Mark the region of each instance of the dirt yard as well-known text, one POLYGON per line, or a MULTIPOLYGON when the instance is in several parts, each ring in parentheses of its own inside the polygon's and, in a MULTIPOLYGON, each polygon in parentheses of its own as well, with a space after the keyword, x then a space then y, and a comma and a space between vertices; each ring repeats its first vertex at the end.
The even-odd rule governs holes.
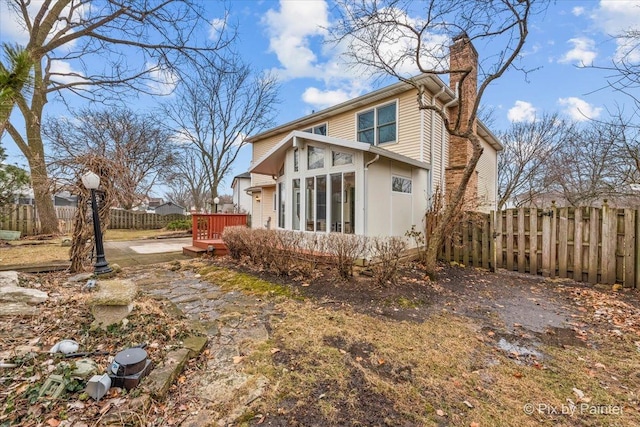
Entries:
MULTIPOLYGON (((283 278, 225 259, 183 262, 179 269, 195 271, 204 280, 213 280, 225 292, 242 292, 260 302, 271 301, 277 313, 270 316, 268 341, 245 350, 237 360, 237 370, 265 379, 265 389, 232 425, 307 426, 311 425, 438 426, 557 426, 640 425, 640 299, 637 291, 610 289, 503 272, 494 273, 470 268, 443 266, 437 281, 428 281, 418 266, 410 264, 403 269, 398 285, 382 287, 363 274, 346 283, 325 270, 318 271, 314 280, 306 281, 294 274, 283 278), (256 275, 273 285, 259 288, 242 278, 256 275), (225 271, 225 276, 207 276, 211 271, 225 271)), ((43 316, 36 318, 13 318, 0 326, 0 349, 30 344, 43 347, 73 331, 81 331, 90 343, 108 342, 108 349, 145 340, 160 354, 187 331, 189 323, 169 311, 164 301, 144 297, 125 331, 116 328, 105 333, 89 332, 90 313, 80 304, 83 296, 65 285, 62 275, 25 276, 25 283, 58 296, 46 306, 43 316)), ((38 353, 15 370, 0 370, 3 383, 0 393, 0 425, 94 426, 108 402, 79 400, 80 390, 72 392, 60 403, 42 402, 34 397, 49 367, 46 355, 38 353)), ((229 415, 230 407, 206 399, 195 386, 216 353, 213 348, 191 362, 175 383, 166 401, 154 403, 137 425, 213 425, 229 415), (196 416, 199 424, 186 424, 196 416)), ((109 399, 129 399, 115 390, 109 399)), ((134 276, 136 269, 125 269, 122 276, 134 276)))

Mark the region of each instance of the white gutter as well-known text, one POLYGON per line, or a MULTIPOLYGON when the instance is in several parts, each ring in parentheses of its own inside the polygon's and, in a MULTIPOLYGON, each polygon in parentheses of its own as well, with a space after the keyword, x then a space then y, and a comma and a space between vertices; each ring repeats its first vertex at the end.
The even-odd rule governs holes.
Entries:
MULTIPOLYGON (((459 88, 459 82, 457 82, 455 88, 454 97, 448 102, 443 106, 443 110, 446 114, 446 109, 447 109, 454 104, 459 100, 458 94, 459 88)), ((442 194, 444 194, 445 188, 445 170, 444 151, 441 159, 441 188, 442 194)), ((444 150, 445 144, 445 132, 448 131, 444 128, 444 124, 443 122, 442 139, 442 146, 444 150)))
MULTIPOLYGON (((431 110, 430 142, 430 159, 429 163, 433 166, 434 154, 434 148, 435 144, 434 142, 435 130, 435 117, 436 115, 434 110, 431 110)), ((432 96, 432 106, 435 106, 438 99, 441 95, 445 93, 446 87, 447 86, 443 86, 439 92, 432 96)), ((433 181, 433 167, 429 174, 429 193, 431 196, 434 194, 433 181)), ((442 160, 444 156, 444 147, 443 142, 441 137, 441 156, 440 154, 441 162, 441 170, 442 168, 442 160)), ((433 202, 432 197, 430 201, 432 204, 433 202)), ((442 178, 440 185, 442 188, 442 178)), ((442 131, 444 133, 444 125, 442 131)), ((442 171, 439 173, 442 174, 442 171)))
POLYGON ((367 172, 370 165, 379 160, 380 156, 379 154, 375 154, 377 155, 370 161, 365 164, 364 171, 364 192, 363 211, 363 215, 364 219, 363 224, 364 225, 363 230, 363 234, 367 237, 368 227, 368 221, 366 209, 368 200, 368 184, 367 186, 368 180, 368 176, 367 172))

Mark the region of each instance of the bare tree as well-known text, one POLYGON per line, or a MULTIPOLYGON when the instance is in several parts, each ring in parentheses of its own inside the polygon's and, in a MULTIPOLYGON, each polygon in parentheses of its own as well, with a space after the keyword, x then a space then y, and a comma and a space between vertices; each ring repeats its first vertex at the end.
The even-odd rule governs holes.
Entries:
POLYGON ((513 123, 509 129, 499 136, 505 149, 500 153, 498 161, 498 210, 502 209, 509 201, 516 201, 516 205, 529 203, 538 195, 549 189, 545 184, 545 172, 551 159, 563 143, 566 138, 574 132, 574 124, 561 120, 557 114, 544 114, 532 122, 521 122, 513 123))
POLYGON ((553 192, 573 206, 591 205, 595 201, 629 194, 629 186, 623 186, 619 172, 621 159, 616 155, 621 137, 621 128, 614 123, 590 121, 582 127, 576 129, 559 145, 557 150, 547 164, 546 170, 545 185, 553 192))
POLYGON ((198 152, 191 143, 180 143, 177 147, 175 164, 171 169, 166 171, 164 179, 170 189, 166 196, 177 203, 179 198, 184 203, 186 203, 185 208, 193 207, 196 212, 202 212, 206 206, 207 200, 211 200, 207 186, 207 178, 201 158, 198 152))
POLYGON ((457 183, 447 190, 448 198, 442 217, 429 237, 425 263, 428 274, 433 275, 436 270, 437 252, 443 241, 445 232, 463 205, 468 186, 483 151, 480 139, 475 133, 477 112, 482 98, 491 83, 500 78, 516 61, 527 39, 529 18, 534 9, 534 3, 544 5, 545 1, 525 0, 507 0, 485 1, 481 0, 421 1, 394 0, 376 1, 362 0, 355 2, 344 0, 342 4, 343 18, 333 30, 335 41, 346 46, 346 53, 353 63, 370 68, 380 75, 391 75, 414 86, 417 92, 418 108, 434 112, 441 118, 450 137, 450 146, 467 145, 471 154, 464 164, 451 171, 457 183), (457 104, 448 110, 428 96, 426 89, 410 77, 417 72, 450 76, 450 85, 455 92, 457 104), (478 68, 462 61, 448 61, 448 45, 452 39, 456 42, 450 48, 475 54, 475 50, 470 44, 481 44, 488 51, 478 68))
MULTIPOLYGON (((264 74, 256 75, 247 64, 243 64, 238 57, 231 56, 226 58, 213 58, 214 62, 221 62, 219 68, 225 68, 225 72, 219 72, 203 69, 192 78, 187 78, 178 86, 176 95, 170 103, 165 104, 164 110, 171 123, 173 130, 188 147, 187 156, 195 156, 192 173, 204 177, 211 204, 218 193, 218 187, 229 174, 232 166, 245 142, 246 136, 259 132, 272 125, 278 90, 276 79, 272 75, 264 74)), ((194 184, 197 178, 193 175, 188 180, 194 184)))
POLYGON ((226 30, 217 31, 218 39, 206 44, 198 42, 192 44, 189 40, 197 40, 193 30, 200 24, 208 24, 201 11, 192 0, 134 0, 123 2, 116 0, 106 0, 98 4, 90 0, 48 0, 34 6, 30 0, 9 0, 8 4, 13 15, 10 19, 18 20, 28 34, 29 40, 25 48, 32 62, 33 86, 31 93, 22 92, 16 99, 19 117, 8 122, 6 129, 28 161, 35 198, 43 233, 57 233, 57 222, 50 193, 50 184, 45 162, 45 153, 41 135, 44 107, 54 95, 74 94, 90 100, 109 100, 142 92, 156 94, 171 87, 185 61, 194 59, 204 51, 212 53, 227 47, 226 30), (26 125, 21 132, 19 125, 22 121, 26 125))
POLYGON ((124 108, 112 108, 100 111, 84 109, 75 114, 72 118, 58 118, 48 121, 42 130, 51 147, 51 166, 59 178, 66 176, 77 176, 77 171, 86 166, 81 159, 90 158, 100 158, 110 165, 110 170, 117 171, 116 175, 109 177, 114 198, 120 206, 130 209, 135 202, 144 198, 165 172, 173 167, 175 159, 175 151, 172 134, 158 124, 155 116, 139 114, 124 108))

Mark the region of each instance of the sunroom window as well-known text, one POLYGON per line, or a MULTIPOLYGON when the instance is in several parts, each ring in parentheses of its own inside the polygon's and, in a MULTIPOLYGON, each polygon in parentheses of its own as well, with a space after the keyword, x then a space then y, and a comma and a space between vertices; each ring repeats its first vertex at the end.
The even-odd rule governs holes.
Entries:
POLYGON ((307 151, 308 153, 308 166, 307 164, 308 169, 317 169, 324 168, 324 162, 325 152, 324 148, 309 146, 307 151))

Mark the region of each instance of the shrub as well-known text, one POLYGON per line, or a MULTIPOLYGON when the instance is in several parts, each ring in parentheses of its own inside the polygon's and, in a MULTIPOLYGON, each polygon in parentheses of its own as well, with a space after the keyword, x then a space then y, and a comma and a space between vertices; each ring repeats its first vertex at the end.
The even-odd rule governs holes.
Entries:
POLYGON ((181 219, 179 220, 174 220, 168 223, 166 227, 168 231, 169 230, 175 231, 176 230, 191 230, 192 228, 192 223, 191 219, 181 219))
POLYGON ((353 266, 356 260, 362 257, 366 249, 367 239, 363 236, 344 234, 332 233, 323 237, 327 240, 325 240, 325 249, 330 256, 334 265, 337 269, 340 276, 344 279, 348 279, 353 276, 353 266))
POLYGON ((370 267, 373 273, 373 276, 379 284, 384 285, 388 283, 395 284, 397 277, 398 269, 401 264, 401 254, 407 247, 407 242, 403 239, 399 237, 388 237, 382 238, 376 237, 371 240, 370 251, 373 257, 372 262, 370 267))
POLYGON ((235 259, 240 259, 244 256, 249 256, 249 246, 251 238, 251 232, 252 230, 244 226, 231 226, 225 228, 223 231, 222 238, 228 249, 230 256, 235 259))

